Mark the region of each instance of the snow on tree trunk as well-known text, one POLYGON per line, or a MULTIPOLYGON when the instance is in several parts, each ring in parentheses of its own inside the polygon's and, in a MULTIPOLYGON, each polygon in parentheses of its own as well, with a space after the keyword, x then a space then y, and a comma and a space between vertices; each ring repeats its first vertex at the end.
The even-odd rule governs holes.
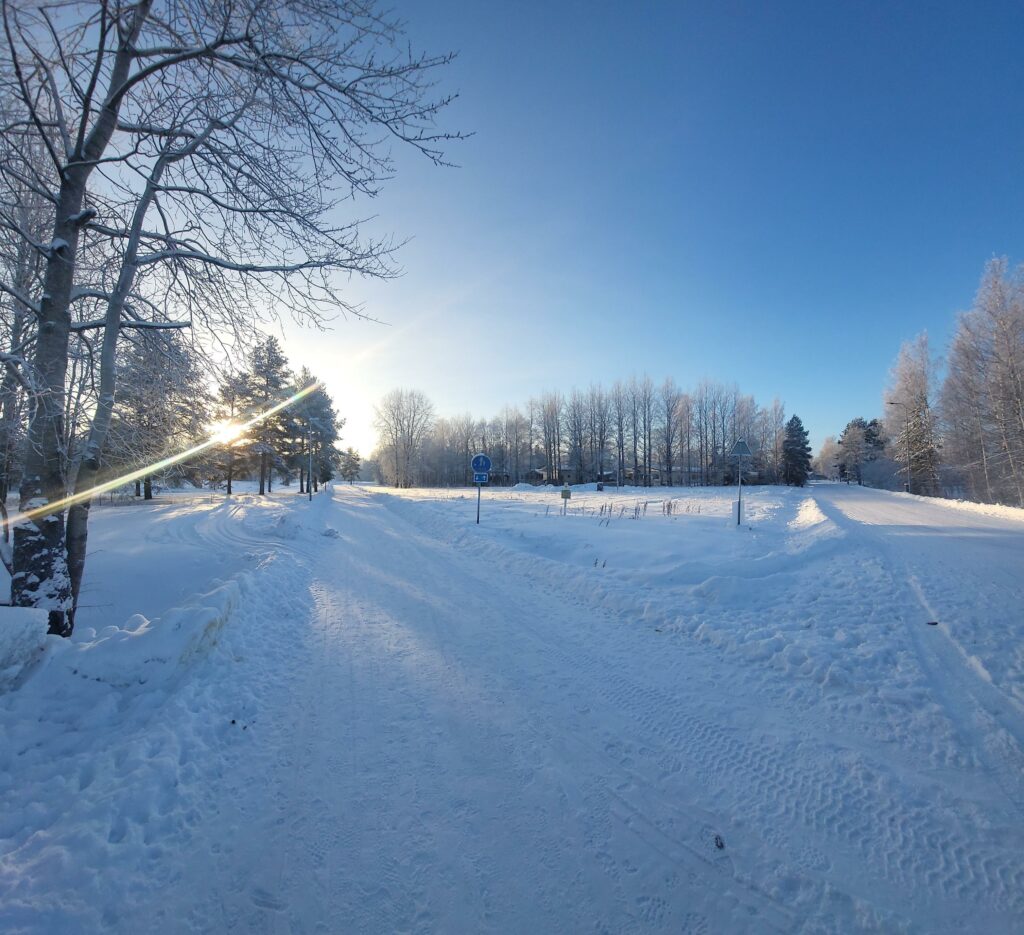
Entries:
MULTIPOLYGON (((28 428, 19 503, 21 511, 46 510, 67 496, 64 408, 70 326, 70 302, 79 229, 69 218, 81 211, 85 182, 84 173, 70 173, 61 185, 39 307, 38 331, 33 362, 42 391, 34 402, 28 428)), ((41 608, 48 612, 50 633, 69 636, 73 628, 71 585, 67 567, 64 511, 58 508, 35 519, 21 522, 15 527, 12 559, 14 571, 11 580, 11 603, 16 606, 41 608)))

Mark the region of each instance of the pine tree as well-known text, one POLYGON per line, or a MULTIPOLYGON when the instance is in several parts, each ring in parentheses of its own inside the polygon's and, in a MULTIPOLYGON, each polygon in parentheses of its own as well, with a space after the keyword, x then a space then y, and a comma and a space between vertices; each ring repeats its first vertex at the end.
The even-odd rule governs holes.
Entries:
POLYGON ((341 454, 341 474, 343 478, 351 484, 358 478, 361 467, 360 455, 351 446, 341 454))
POLYGON ((223 443, 214 450, 215 479, 219 481, 222 477, 226 483, 226 493, 229 497, 232 493, 232 486, 239 460, 239 450, 246 442, 246 437, 233 434, 232 428, 241 422, 247 399, 247 383, 244 375, 232 374, 223 378, 217 388, 217 404, 215 408, 215 416, 226 437, 223 443))
MULTIPOLYGON (((298 471, 300 479, 300 494, 305 489, 317 490, 319 485, 332 479, 341 455, 335 446, 340 437, 340 430, 345 420, 338 417, 334 408, 332 399, 322 385, 318 387, 288 410, 288 418, 291 431, 296 443, 289 456, 289 464, 298 471)), ((302 389, 319 381, 304 367, 298 376, 295 389, 302 389)))
MULTIPOLYGON (((255 346, 249 356, 249 369, 244 378, 244 395, 249 418, 264 412, 285 399, 289 394, 290 377, 287 360, 276 338, 271 336, 255 346)), ((250 436, 249 452, 259 461, 259 494, 264 494, 272 490, 272 473, 275 454, 287 447, 287 428, 285 419, 281 412, 263 419, 253 427, 250 436)))
POLYGON ((811 456, 811 450, 808 440, 808 434, 798 416, 794 415, 786 424, 783 445, 783 470, 784 480, 787 485, 805 486, 810 468, 811 456))
POLYGON ((884 426, 878 418, 873 418, 866 424, 865 431, 865 441, 867 448, 866 461, 874 461, 883 456, 886 445, 886 439, 884 426))
POLYGON ((858 485, 862 484, 862 465, 868 460, 867 423, 863 417, 856 417, 847 423, 837 443, 842 449, 839 462, 840 468, 840 479, 845 480, 849 477, 856 481, 858 485))

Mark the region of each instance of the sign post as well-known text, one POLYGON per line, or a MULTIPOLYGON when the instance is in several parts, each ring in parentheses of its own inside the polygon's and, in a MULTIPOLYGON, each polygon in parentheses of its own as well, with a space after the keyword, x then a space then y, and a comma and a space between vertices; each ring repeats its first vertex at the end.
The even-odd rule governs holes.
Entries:
POLYGON ((568 502, 571 497, 571 490, 567 483, 566 483, 561 491, 561 497, 563 501, 563 515, 567 515, 567 508, 568 502))
POLYGON ((492 465, 491 459, 483 453, 479 453, 472 458, 471 465, 474 475, 474 482, 477 486, 478 492, 476 524, 479 525, 480 521, 480 513, 481 491, 483 485, 488 483, 490 470, 492 465))
POLYGON ((744 457, 751 457, 752 453, 746 441, 741 439, 736 441, 731 453, 737 460, 738 495, 737 508, 737 526, 741 525, 743 521, 742 478, 742 465, 744 457))

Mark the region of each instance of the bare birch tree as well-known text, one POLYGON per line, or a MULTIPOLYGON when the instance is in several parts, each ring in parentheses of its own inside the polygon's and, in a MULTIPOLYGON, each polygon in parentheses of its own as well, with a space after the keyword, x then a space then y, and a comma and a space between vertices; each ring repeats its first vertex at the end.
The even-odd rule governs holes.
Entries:
POLYGON ((425 444, 434 422, 434 407, 424 394, 415 390, 396 389, 387 394, 375 408, 375 426, 379 435, 378 452, 377 457, 388 483, 396 487, 408 488, 420 482, 421 460, 425 444))
POLYGON ((664 465, 663 482, 670 486, 673 484, 674 470, 674 457, 676 446, 676 439, 679 433, 680 405, 683 393, 671 377, 667 377, 661 385, 658 392, 658 412, 660 429, 662 457, 664 465))

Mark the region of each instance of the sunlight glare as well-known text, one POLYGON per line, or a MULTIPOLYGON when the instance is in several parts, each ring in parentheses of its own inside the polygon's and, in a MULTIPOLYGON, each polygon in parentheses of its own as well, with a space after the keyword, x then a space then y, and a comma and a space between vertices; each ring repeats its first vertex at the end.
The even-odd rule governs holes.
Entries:
POLYGON ((224 420, 211 424, 210 431, 211 439, 220 444, 226 444, 235 441, 243 432, 244 426, 233 422, 229 420, 224 420))

